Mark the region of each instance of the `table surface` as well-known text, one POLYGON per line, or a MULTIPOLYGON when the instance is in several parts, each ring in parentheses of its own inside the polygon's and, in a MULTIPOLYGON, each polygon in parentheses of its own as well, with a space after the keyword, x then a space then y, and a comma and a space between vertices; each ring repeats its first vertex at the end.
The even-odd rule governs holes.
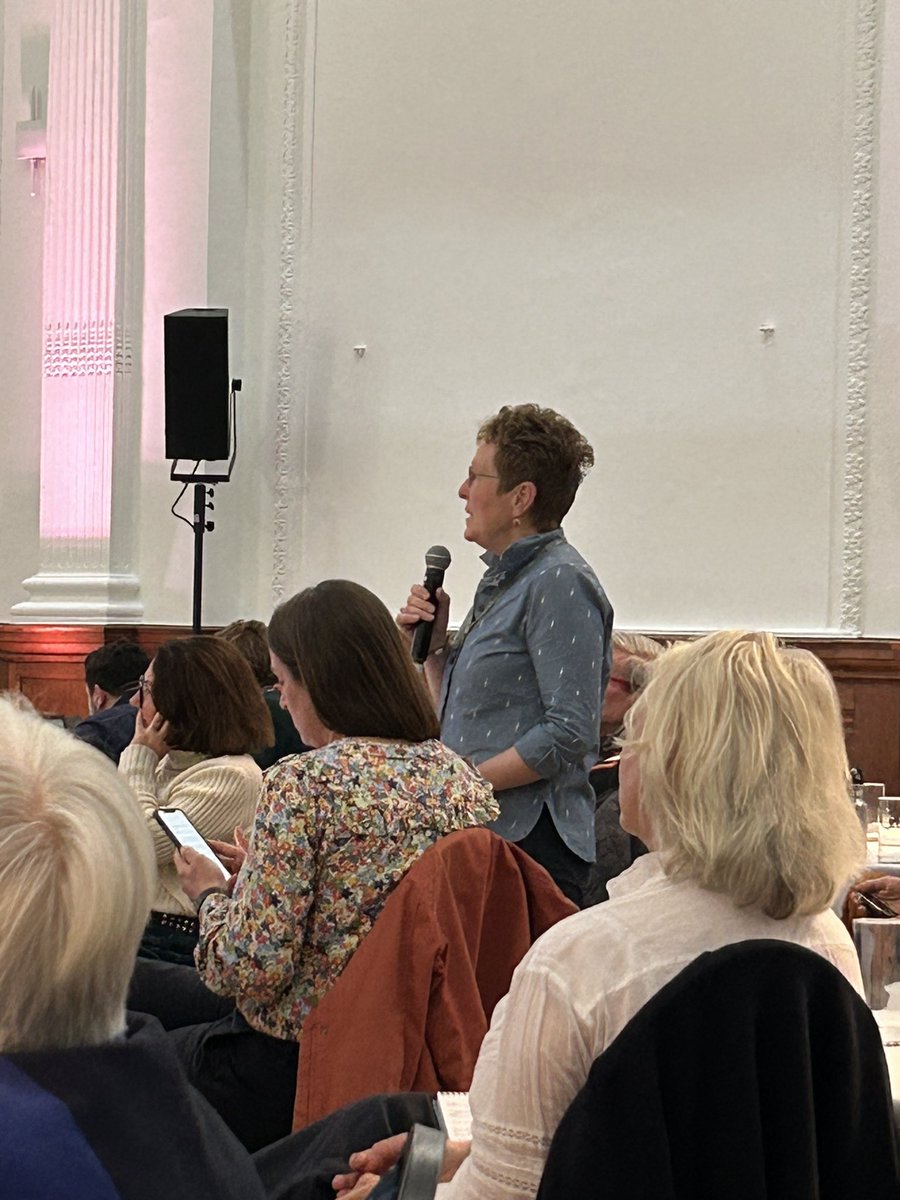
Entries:
POLYGON ((900 862, 894 863, 878 863, 877 825, 873 824, 869 826, 867 838, 867 867, 872 870, 876 869, 886 875, 900 875, 900 862))

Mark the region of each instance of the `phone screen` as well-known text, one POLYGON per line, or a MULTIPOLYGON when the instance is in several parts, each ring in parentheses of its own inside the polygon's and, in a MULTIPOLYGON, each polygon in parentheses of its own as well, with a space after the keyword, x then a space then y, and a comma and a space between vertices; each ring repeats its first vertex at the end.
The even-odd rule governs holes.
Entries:
POLYGON ((155 814, 156 818, 177 845, 188 847, 212 860, 222 873, 223 879, 228 879, 228 873, 212 849, 185 815, 180 809, 157 809, 155 814))
POLYGON ((872 916, 889 919, 897 917, 898 913, 889 905, 877 898, 861 892, 857 893, 859 900, 863 906, 872 916))

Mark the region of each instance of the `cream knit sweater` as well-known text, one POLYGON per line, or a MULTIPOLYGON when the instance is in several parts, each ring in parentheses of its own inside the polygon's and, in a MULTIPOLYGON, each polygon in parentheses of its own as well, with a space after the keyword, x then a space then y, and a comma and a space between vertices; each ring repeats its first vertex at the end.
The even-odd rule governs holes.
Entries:
POLYGON ((232 842, 235 825, 249 830, 252 825, 262 780, 261 770, 249 755, 210 757, 187 751, 172 751, 161 759, 147 746, 132 743, 122 752, 118 769, 130 785, 145 816, 152 836, 158 867, 158 885, 152 907, 154 911, 194 916, 194 907, 179 885, 173 861, 174 846, 153 815, 158 806, 180 808, 205 839, 216 839, 232 842))

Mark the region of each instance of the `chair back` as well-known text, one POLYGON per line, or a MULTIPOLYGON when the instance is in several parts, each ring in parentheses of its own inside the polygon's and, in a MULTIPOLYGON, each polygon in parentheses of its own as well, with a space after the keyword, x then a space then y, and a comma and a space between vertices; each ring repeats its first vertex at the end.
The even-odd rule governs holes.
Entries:
POLYGON ((514 969, 535 939, 555 922, 576 911, 543 869, 514 845, 481 827, 457 831, 436 842, 412 865, 388 897, 373 926, 327 995, 306 1019, 301 1033, 294 1129, 301 1128, 338 1107, 368 1094, 404 1091, 468 1090, 477 1055, 496 1003, 508 990, 514 969))
POLYGON ((889 1080, 878 1029, 865 1003, 838 970, 818 954, 785 941, 764 940, 739 943, 701 956, 658 993, 634 1017, 592 1067, 587 1082, 566 1113, 553 1139, 537 1198, 555 1200, 594 1193, 600 1179, 605 1193, 624 1200, 652 1195, 664 1200, 832 1200, 854 1196, 871 1200, 895 1200, 900 1193, 900 1171, 889 1080))

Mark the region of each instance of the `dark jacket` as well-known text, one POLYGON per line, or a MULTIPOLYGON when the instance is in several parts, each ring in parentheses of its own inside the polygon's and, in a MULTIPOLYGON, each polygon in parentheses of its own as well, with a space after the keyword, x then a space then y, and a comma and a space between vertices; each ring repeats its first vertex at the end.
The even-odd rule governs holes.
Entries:
POLYGON ((834 966, 810 950, 782 941, 760 940, 737 943, 699 957, 647 1002, 595 1062, 585 1084, 560 1123, 549 1152, 537 1200, 563 1200, 602 1193, 623 1200, 841 1200, 895 1200, 900 1193, 900 1173, 889 1080, 878 1028, 864 1001, 834 966))
POLYGON ((100 711, 87 718, 74 727, 73 732, 76 736, 99 750, 117 763, 123 750, 130 744, 134 733, 137 710, 129 704, 132 693, 121 696, 112 707, 100 711))
POLYGON ((607 883, 625 870, 640 856, 647 853, 647 847, 636 837, 623 830, 620 824, 619 783, 619 752, 615 748, 590 771, 589 779, 596 798, 595 828, 596 856, 583 892, 582 907, 586 908, 609 899, 607 883))
POLYGON ((214 1196, 218 1200, 262 1200, 265 1194, 253 1161, 216 1113, 188 1083, 160 1025, 151 1017, 133 1016, 125 1039, 99 1046, 44 1052, 10 1054, 0 1058, 0 1187, 3 1196, 49 1200, 161 1200, 193 1200, 214 1196))
POLYGON ((264 770, 288 755, 306 752, 310 749, 301 739, 288 712, 280 706, 280 694, 274 687, 263 690, 263 697, 267 705, 272 720, 275 737, 275 743, 252 756, 259 767, 264 770))

